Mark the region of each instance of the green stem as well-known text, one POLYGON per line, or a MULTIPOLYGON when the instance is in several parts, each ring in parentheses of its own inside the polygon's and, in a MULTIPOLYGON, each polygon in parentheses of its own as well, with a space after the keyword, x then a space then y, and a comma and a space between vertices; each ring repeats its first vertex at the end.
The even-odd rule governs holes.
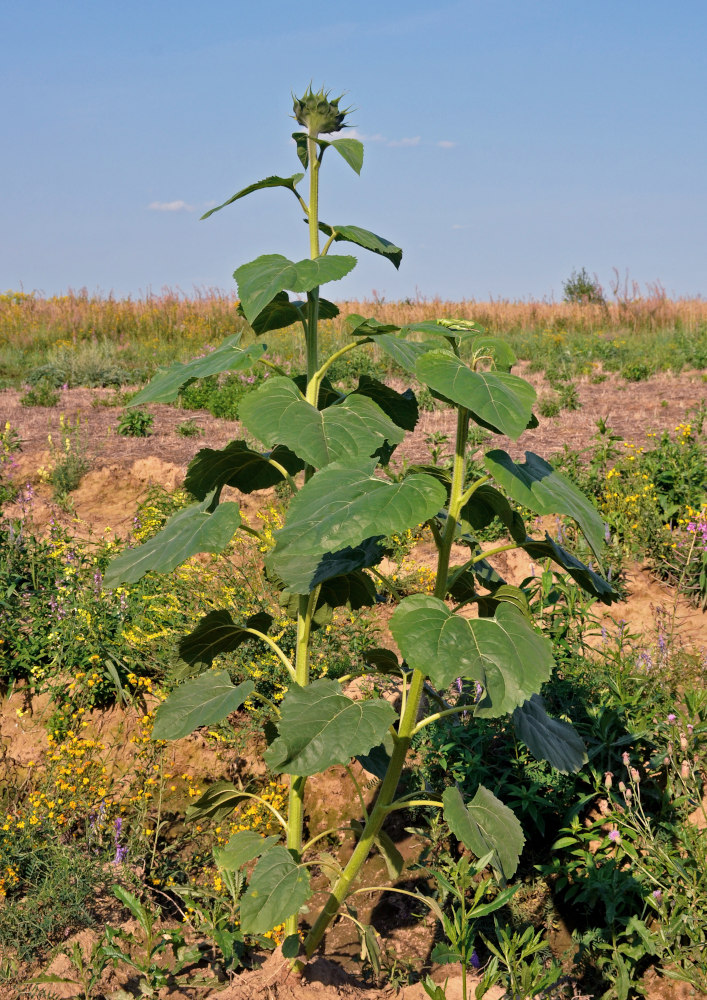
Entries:
POLYGON ((289 486, 294 495, 298 490, 295 480, 293 478, 282 465, 272 458, 268 458, 268 463, 283 475, 289 486))
POLYGON ((276 373, 276 374, 287 377, 289 373, 279 365, 269 360, 264 358, 258 359, 259 363, 263 365, 276 373))
POLYGON ((426 726, 441 719, 452 715, 470 711, 471 707, 468 703, 462 706, 456 706, 433 714, 420 721, 416 726, 414 732, 416 734, 426 726))
MULTIPOLYGON (((317 587, 308 595, 300 595, 298 612, 295 669, 295 681, 301 688, 309 685, 310 663, 310 651, 309 644, 313 614, 321 587, 317 587)), ((291 775, 290 780, 287 834, 287 848, 301 855, 302 851, 304 816, 304 794, 307 777, 291 775)), ((297 913, 286 919, 285 928, 285 936, 297 933, 297 913)))
POLYGON ((254 628, 246 628, 244 630, 260 639, 270 646, 279 658, 287 670, 290 675, 291 679, 296 681, 296 672, 291 662, 275 641, 265 634, 254 628))
POLYGON ((421 671, 414 671, 410 693, 398 730, 398 741, 394 747, 387 773, 381 785, 379 794, 359 840, 346 867, 334 886, 325 904, 305 940, 304 947, 307 958, 311 957, 318 946, 328 926, 338 912, 345 898, 349 895, 351 886, 372 848, 382 826, 395 793, 409 747, 425 679, 421 671))
POLYGON ((259 795, 253 793, 239 792, 239 795, 259 802, 271 812, 285 831, 288 831, 288 825, 279 811, 259 795))
POLYGON ((406 809, 415 806, 427 806, 439 808, 442 808, 443 804, 442 801, 426 799, 411 799, 392 803, 388 808, 388 813, 401 809, 406 809))
MULTIPOLYGON (((310 192, 308 219, 310 246, 310 258, 313 260, 320 256, 318 207, 319 191, 319 171, 320 165, 315 137, 310 134, 307 141, 308 149, 310 192)), ((319 302, 319 288, 317 287, 307 293, 308 311, 306 335, 307 370, 307 384, 308 388, 318 368, 318 324, 319 302)), ((317 406, 315 397, 313 405, 317 406)))
POLYGON ((509 550, 515 549, 519 547, 517 543, 513 542, 514 543, 509 543, 487 550, 472 558, 469 561, 472 565, 487 558, 509 550))
POLYGON ((323 248, 321 252, 321 256, 325 256, 327 253, 331 245, 334 241, 337 235, 336 230, 333 230, 331 235, 328 239, 323 248))
POLYGON ((257 691, 253 691, 249 697, 253 698, 253 697, 257 698, 265 704, 268 705, 276 716, 279 716, 281 714, 280 710, 276 704, 269 698, 261 693, 257 691))
POLYGON ((438 556, 438 568, 434 596, 444 601, 446 595, 449 571, 449 562, 463 500, 463 489, 466 467, 466 448, 468 433, 469 414, 467 408, 459 407, 457 411, 457 424, 452 479, 448 512, 438 556))
POLYGON ((461 501, 461 507, 464 507, 471 497, 479 487, 490 481, 492 477, 488 476, 483 476, 478 479, 462 494, 461 501))
POLYGON ((350 351, 355 349, 363 344, 372 342, 372 338, 362 338, 362 339, 349 343, 328 357, 324 363, 314 374, 308 383, 307 394, 307 400, 312 405, 316 406, 320 386, 326 372, 333 363, 340 357, 350 351))

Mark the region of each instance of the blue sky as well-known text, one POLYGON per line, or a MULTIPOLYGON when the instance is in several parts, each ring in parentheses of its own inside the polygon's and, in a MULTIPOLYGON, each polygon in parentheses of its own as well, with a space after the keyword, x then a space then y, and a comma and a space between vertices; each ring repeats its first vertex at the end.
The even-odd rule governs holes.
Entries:
POLYGON ((585 267, 609 287, 613 266, 642 284, 660 280, 670 295, 707 294, 707 6, 703 0, 595 0, 468 0, 431 5, 428 0, 359 0, 355 3, 218 0, 1 0, 0 85, 5 110, 0 168, 0 290, 21 287, 53 294, 77 287, 123 296, 170 288, 233 287, 232 270, 262 253, 279 252, 298 260, 308 255, 307 235, 294 199, 285 191, 262 191, 201 223, 201 213, 262 176, 297 172, 290 92, 324 84, 357 108, 351 119, 367 150, 360 179, 331 151, 322 171, 321 217, 331 223, 362 225, 399 244, 405 252, 399 273, 385 260, 361 252, 358 269, 326 290, 331 298, 433 296, 448 298, 562 298, 562 283, 574 268, 585 267))

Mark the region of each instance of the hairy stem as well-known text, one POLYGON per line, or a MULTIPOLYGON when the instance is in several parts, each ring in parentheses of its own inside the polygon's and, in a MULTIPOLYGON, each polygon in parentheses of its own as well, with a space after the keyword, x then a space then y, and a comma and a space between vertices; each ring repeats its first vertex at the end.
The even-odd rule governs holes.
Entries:
MULTIPOLYGON (((320 588, 316 587, 309 595, 301 595, 299 599, 295 668, 295 682, 303 688, 309 684, 310 662, 310 637, 313 614, 320 588)), ((290 780, 288 811, 288 824, 287 845, 289 849, 301 854, 302 850, 304 817, 304 794, 307 777, 291 775, 290 780)), ((285 923, 285 936, 297 933, 297 914, 295 913, 285 923)))

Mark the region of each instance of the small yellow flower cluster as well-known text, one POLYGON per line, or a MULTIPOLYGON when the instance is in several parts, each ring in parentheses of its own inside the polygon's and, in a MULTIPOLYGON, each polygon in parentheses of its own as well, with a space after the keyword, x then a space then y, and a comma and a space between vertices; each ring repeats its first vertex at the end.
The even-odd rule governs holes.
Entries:
POLYGON ((263 553, 267 552, 274 547, 275 542, 274 537, 274 532, 282 527, 284 523, 282 513, 272 504, 266 508, 257 512, 256 517, 263 522, 263 526, 261 530, 261 541, 259 545, 259 550, 263 553))
POLYGON ((12 865, 7 865, 1 875, 0 873, 0 898, 6 897, 8 891, 19 883, 19 878, 16 870, 12 865))

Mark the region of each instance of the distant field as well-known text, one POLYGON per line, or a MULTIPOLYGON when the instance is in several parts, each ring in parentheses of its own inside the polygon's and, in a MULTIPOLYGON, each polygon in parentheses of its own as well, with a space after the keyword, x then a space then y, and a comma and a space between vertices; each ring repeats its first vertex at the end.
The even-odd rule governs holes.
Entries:
MULTIPOLYGON (((236 297, 208 290, 188 297, 168 290, 161 295, 138 299, 91 296, 84 292, 46 298, 20 292, 0 293, 0 385, 13 386, 45 379, 58 385, 120 385, 143 381, 161 364, 192 357, 240 330, 246 339, 254 337, 249 325, 238 315, 236 297)), ((342 317, 354 312, 401 325, 435 317, 473 319, 510 342, 520 359, 530 360, 535 368, 570 377, 600 370, 621 372, 629 381, 644 378, 657 371, 707 368, 707 299, 668 299, 659 288, 650 295, 621 297, 605 304, 530 301, 452 302, 439 299, 348 301, 339 303, 342 317)), ((301 352, 300 330, 294 327, 266 335, 271 352, 287 364, 299 364, 301 352)), ((340 317, 321 325, 324 346, 335 344, 342 338, 340 317)))

